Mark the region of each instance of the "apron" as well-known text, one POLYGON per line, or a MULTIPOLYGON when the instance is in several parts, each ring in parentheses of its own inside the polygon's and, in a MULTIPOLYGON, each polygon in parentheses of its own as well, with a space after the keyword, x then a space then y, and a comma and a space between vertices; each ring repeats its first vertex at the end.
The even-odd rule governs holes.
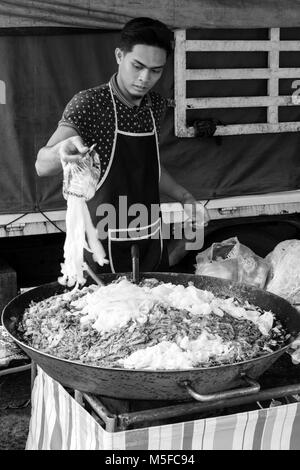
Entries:
MULTIPOLYGON (((95 195, 88 205, 94 225, 98 227, 98 235, 103 245, 109 261, 109 272, 127 272, 132 270, 131 246, 135 243, 139 249, 140 270, 145 272, 159 270, 161 265, 163 249, 159 191, 160 166, 158 140, 155 120, 151 108, 149 108, 153 124, 153 131, 144 133, 136 133, 124 132, 119 129, 116 102, 110 85, 109 84, 115 117, 115 132, 112 152, 107 170, 99 184, 95 195), (109 218, 107 225, 107 238, 103 240, 99 228, 104 217, 100 208, 108 204, 112 205, 115 209, 115 218, 109 218), (138 217, 140 213, 134 210, 140 207, 141 203, 143 208, 143 217, 138 217)), ((97 267, 93 264, 94 268, 101 272, 108 271, 103 267, 97 267)), ((167 268, 166 257, 164 252, 164 269, 167 268)))

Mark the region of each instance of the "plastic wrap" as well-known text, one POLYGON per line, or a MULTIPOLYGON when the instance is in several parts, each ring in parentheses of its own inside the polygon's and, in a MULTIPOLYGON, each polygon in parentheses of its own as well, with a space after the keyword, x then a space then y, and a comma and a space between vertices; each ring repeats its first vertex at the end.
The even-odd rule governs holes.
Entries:
POLYGON ((270 265, 270 271, 266 285, 266 290, 282 297, 292 303, 300 304, 300 240, 291 239, 293 240, 287 240, 280 243, 276 246, 272 252, 267 255, 266 260, 270 265))
POLYGON ((248 247, 240 243, 236 236, 218 243, 214 243, 207 249, 197 255, 196 260, 197 264, 195 274, 202 275, 207 275, 240 282, 252 285, 261 288, 264 288, 270 267, 269 262, 258 256, 248 247))

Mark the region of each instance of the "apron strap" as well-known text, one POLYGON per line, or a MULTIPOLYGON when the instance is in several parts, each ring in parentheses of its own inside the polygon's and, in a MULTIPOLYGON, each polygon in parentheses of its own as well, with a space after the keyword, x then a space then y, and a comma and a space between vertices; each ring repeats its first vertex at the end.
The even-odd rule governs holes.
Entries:
POLYGON ((113 105, 114 109, 115 121, 115 128, 113 144, 109 163, 105 172, 98 184, 96 188, 96 191, 102 186, 108 175, 114 158, 118 132, 118 125, 117 114, 116 105, 111 86, 110 82, 109 84, 109 88, 111 95, 113 105))
POLYGON ((159 182, 161 178, 161 171, 160 154, 159 145, 157 129, 154 116, 151 108, 150 106, 150 111, 153 124, 154 133, 156 142, 156 146, 158 163, 159 173, 159 182))
POLYGON ((111 96, 114 109, 115 123, 115 133, 119 132, 118 131, 118 124, 117 113, 116 104, 114 96, 111 85, 109 82, 109 88, 111 96))

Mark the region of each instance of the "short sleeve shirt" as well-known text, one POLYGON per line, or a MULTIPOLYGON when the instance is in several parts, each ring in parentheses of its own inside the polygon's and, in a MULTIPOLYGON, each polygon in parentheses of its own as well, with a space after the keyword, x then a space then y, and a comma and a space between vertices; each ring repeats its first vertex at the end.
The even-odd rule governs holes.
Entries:
MULTIPOLYGON (((100 180, 107 169, 112 153, 116 125, 114 107, 108 83, 101 86, 82 91, 75 95, 67 105, 59 122, 59 125, 69 126, 75 129, 82 138, 86 145, 90 146, 96 142, 96 150, 100 157, 101 165, 100 180)), ((151 108, 154 118, 157 131, 159 135, 161 121, 167 105, 167 100, 157 93, 150 91, 143 99, 140 106, 135 106, 129 103, 121 93, 116 82, 116 74, 111 78, 110 83, 115 100, 118 119, 118 129, 123 132, 140 133, 150 132, 154 129, 150 109, 151 108)))

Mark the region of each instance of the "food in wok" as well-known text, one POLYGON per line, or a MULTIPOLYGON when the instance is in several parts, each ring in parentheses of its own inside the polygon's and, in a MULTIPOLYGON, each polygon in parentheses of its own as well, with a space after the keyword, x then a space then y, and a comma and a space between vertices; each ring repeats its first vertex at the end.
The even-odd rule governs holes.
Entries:
POLYGON ((242 362, 277 351, 287 343, 290 337, 273 313, 232 297, 223 298, 215 296, 212 292, 197 288, 191 283, 186 286, 163 282, 153 279, 145 279, 137 286, 125 277, 121 277, 106 286, 93 285, 55 295, 39 302, 33 302, 26 309, 22 319, 18 326, 18 333, 21 341, 38 350, 60 358, 91 365, 113 368, 156 370, 190 369, 242 362))

